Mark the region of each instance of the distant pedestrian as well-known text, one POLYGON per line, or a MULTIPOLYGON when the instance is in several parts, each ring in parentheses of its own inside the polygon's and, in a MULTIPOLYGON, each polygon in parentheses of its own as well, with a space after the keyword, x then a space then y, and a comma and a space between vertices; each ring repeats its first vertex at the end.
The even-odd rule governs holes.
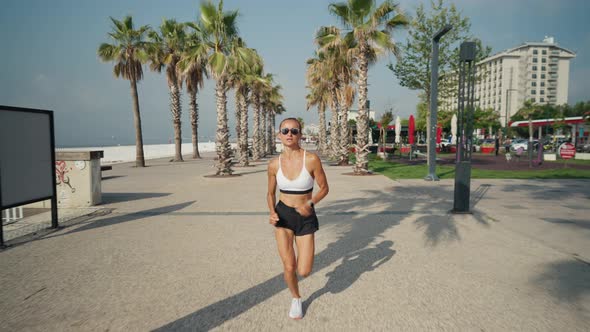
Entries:
POLYGON ((500 142, 498 137, 496 137, 495 142, 495 155, 498 156, 499 152, 500 142))
POLYGON ((315 246, 314 234, 319 228, 319 223, 315 211, 315 204, 319 203, 328 193, 329 189, 327 179, 320 160, 316 154, 307 152, 300 147, 301 131, 301 124, 296 118, 287 118, 280 123, 279 136, 283 147, 280 156, 270 161, 268 167, 268 189, 267 200, 270 211, 269 222, 275 226, 275 235, 278 249, 284 268, 284 278, 293 298, 291 302, 289 317, 295 319, 303 318, 302 301, 299 291, 297 274, 302 277, 307 277, 311 272, 313 266, 315 246), (277 185, 280 191, 279 200, 275 205, 277 185), (318 184, 319 190, 313 195, 314 181, 318 184), (297 248, 297 255, 295 254, 294 241, 297 248))

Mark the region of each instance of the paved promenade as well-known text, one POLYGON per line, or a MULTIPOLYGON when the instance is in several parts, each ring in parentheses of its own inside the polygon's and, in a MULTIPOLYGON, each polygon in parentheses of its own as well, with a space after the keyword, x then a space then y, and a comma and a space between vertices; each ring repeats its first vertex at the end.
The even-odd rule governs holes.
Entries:
POLYGON ((453 181, 427 182, 420 180, 393 181, 383 176, 351 177, 349 168, 326 166, 331 192, 317 207, 321 228, 317 234, 314 273, 300 283, 306 317, 296 322, 287 317, 291 297, 283 282, 282 269, 266 207, 266 162, 255 163, 254 167, 236 168, 237 177, 223 179, 203 177, 214 173, 212 154, 206 154, 206 159, 173 164, 164 159, 147 162, 151 166, 140 170, 129 164, 115 164, 102 181, 104 205, 90 217, 79 218, 59 230, 0 251, 0 331, 198 331, 205 330, 258 331, 444 331, 588 331, 590 324, 590 181, 566 180, 472 180, 472 215, 452 215, 453 181))

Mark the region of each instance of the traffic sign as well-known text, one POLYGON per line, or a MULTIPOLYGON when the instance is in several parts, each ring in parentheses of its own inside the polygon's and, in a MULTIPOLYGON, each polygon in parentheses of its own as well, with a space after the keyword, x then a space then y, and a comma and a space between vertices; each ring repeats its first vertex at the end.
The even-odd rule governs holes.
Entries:
POLYGON ((574 157, 576 152, 575 150, 575 146, 573 144, 569 143, 565 143, 561 145, 559 149, 560 155, 562 159, 570 159, 574 157))

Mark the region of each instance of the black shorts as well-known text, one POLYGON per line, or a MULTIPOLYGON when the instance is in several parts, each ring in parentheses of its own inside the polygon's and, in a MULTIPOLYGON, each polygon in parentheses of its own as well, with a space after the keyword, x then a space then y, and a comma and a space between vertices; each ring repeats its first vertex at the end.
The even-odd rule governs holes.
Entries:
POLYGON ((279 220, 275 226, 289 229, 293 231, 296 236, 300 236, 304 235, 311 234, 319 230, 319 224, 318 219, 314 210, 311 215, 307 217, 304 217, 297 212, 295 208, 285 205, 281 200, 276 204, 275 210, 279 216, 279 220))

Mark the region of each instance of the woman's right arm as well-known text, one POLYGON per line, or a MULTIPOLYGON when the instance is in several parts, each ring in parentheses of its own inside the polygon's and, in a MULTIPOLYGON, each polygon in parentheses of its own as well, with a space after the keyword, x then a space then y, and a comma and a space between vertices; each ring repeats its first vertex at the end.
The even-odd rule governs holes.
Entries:
POLYGON ((268 184, 267 201, 270 212, 269 223, 274 224, 278 223, 279 218, 275 210, 276 200, 276 185, 277 187, 276 179, 276 175, 278 167, 278 159, 274 159, 269 162, 268 169, 268 184))

